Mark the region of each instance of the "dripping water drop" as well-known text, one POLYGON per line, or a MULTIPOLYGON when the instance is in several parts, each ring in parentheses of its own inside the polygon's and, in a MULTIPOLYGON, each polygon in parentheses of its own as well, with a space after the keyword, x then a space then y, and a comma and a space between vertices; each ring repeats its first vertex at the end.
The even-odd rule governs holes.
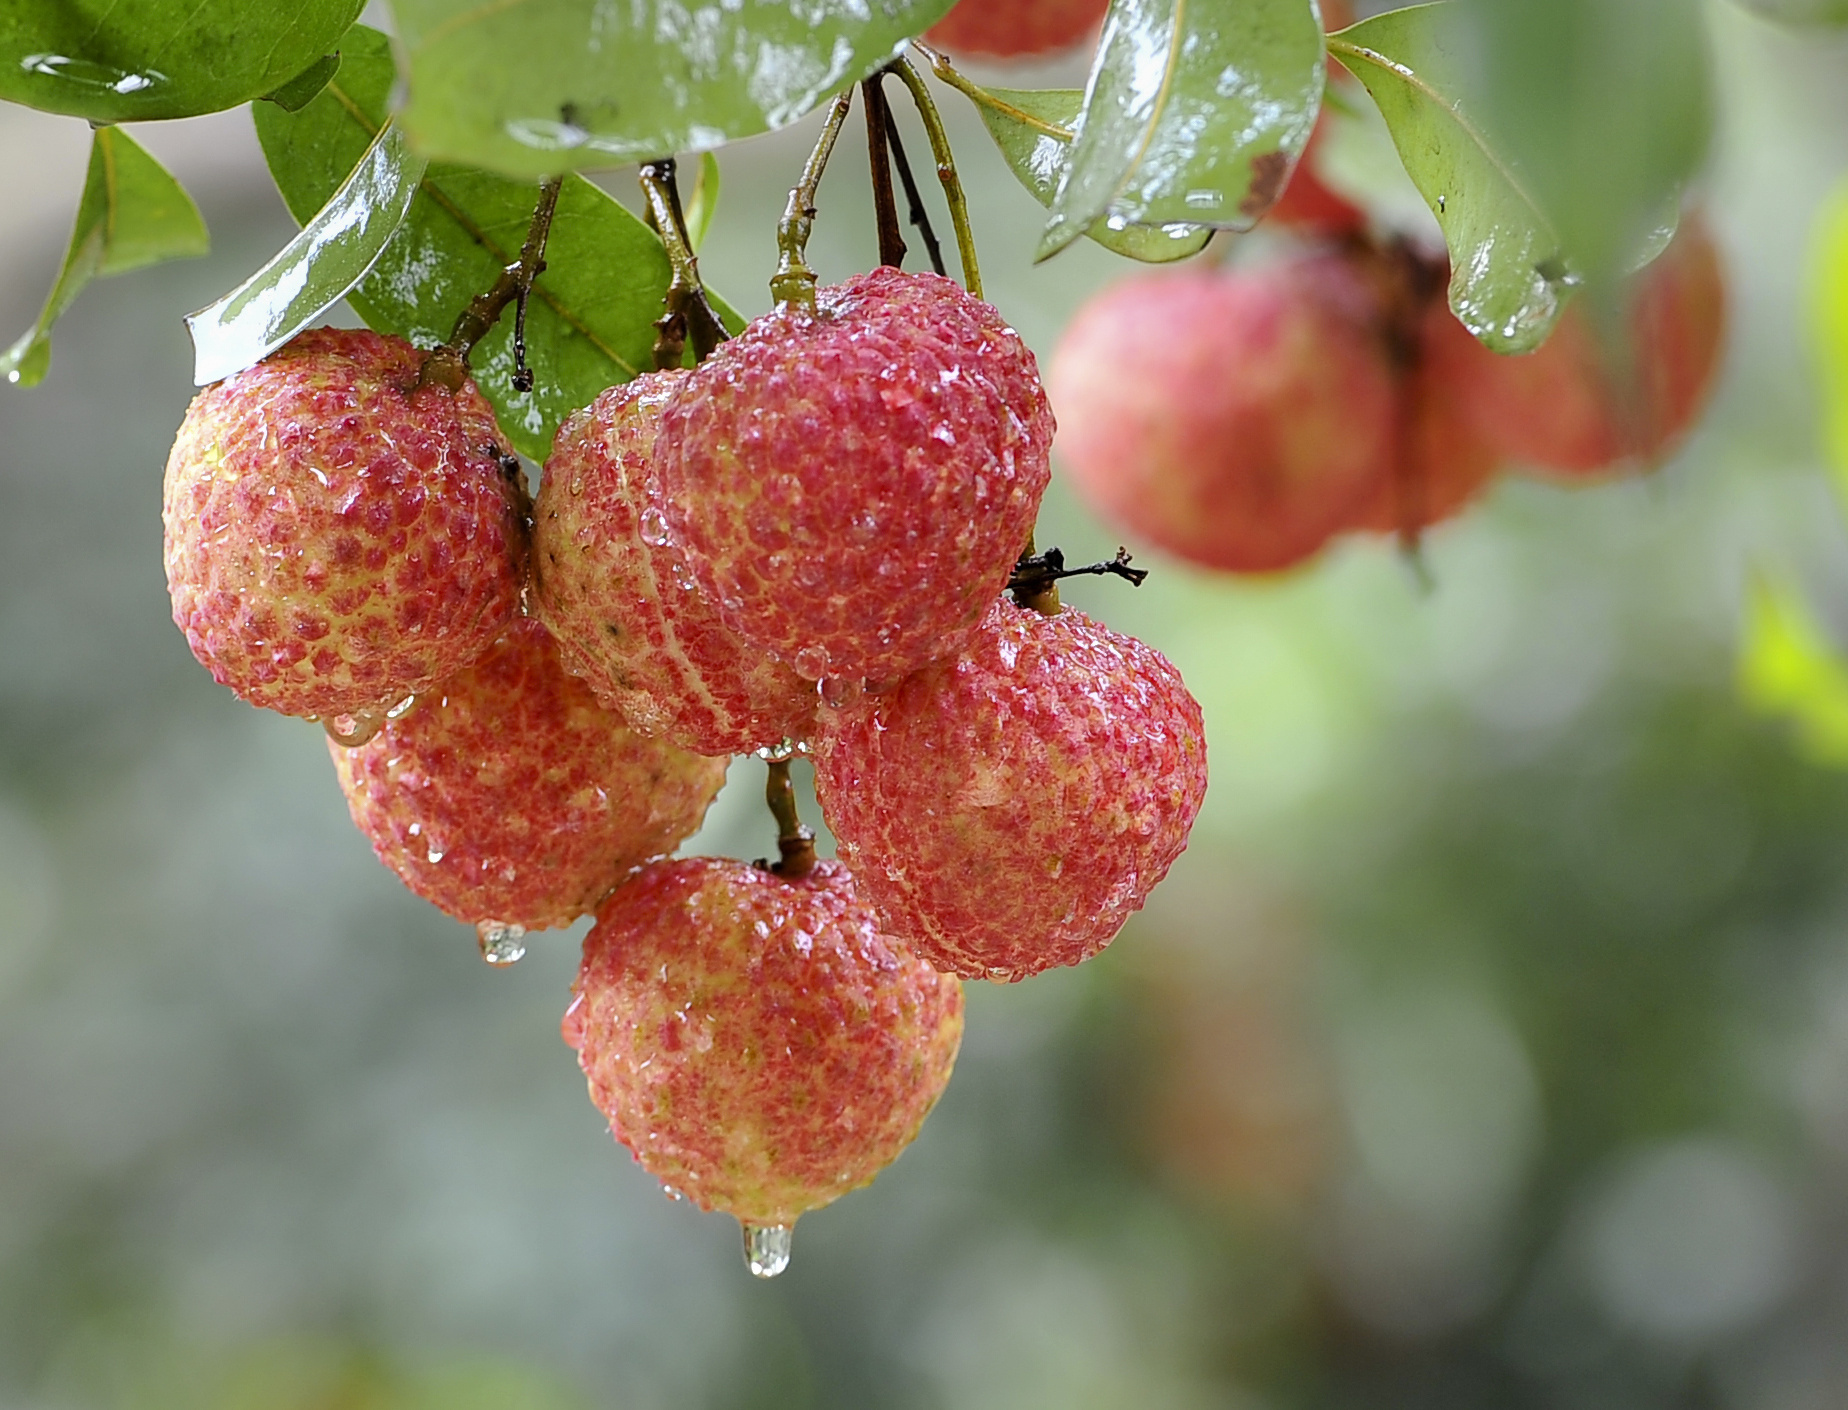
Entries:
POLYGON ((477 924, 477 934, 482 957, 488 964, 498 967, 507 967, 517 962, 526 954, 525 927, 518 925, 489 920, 477 924))
POLYGON ((793 1231, 792 1225, 756 1225, 747 1223, 742 1225, 745 1262, 752 1275, 761 1279, 768 1279, 779 1275, 785 1271, 790 1261, 793 1231))
POLYGON ((669 542, 670 536, 665 516, 657 506, 649 506, 640 516, 640 528, 641 536, 645 542, 657 547, 664 546, 669 542))
POLYGON ((671 1202, 683 1202, 686 1198, 685 1193, 676 1187, 663 1183, 661 1189, 664 1196, 671 1202))

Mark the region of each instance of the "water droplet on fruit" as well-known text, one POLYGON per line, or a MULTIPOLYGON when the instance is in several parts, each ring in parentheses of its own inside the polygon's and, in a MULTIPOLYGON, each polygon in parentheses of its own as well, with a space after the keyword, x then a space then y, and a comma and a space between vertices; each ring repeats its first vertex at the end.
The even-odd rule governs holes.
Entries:
POLYGON ((746 1266, 753 1276, 764 1279, 775 1277, 784 1272, 789 1264, 792 1246, 793 1228, 787 1225, 755 1225, 746 1223, 742 1225, 746 1266))
POLYGON ((440 863, 446 855, 446 850, 431 846, 426 851, 427 862, 432 865, 440 863))
POLYGON ((794 668, 798 675, 807 680, 820 681, 826 676, 830 658, 827 648, 818 644, 812 644, 803 648, 796 653, 793 663, 794 668))
POLYGON ((799 750, 799 746, 792 740, 786 738, 776 745, 759 747, 755 752, 756 757, 768 763, 777 763, 786 762, 794 757, 799 750))
POLYGON ((671 1202, 683 1202, 686 1198, 684 1192, 674 1186, 664 1183, 661 1187, 663 1195, 671 1202))
POLYGON ((667 545, 670 540, 670 533, 665 516, 657 506, 649 506, 640 516, 640 528, 641 536, 645 542, 658 547, 667 545))
POLYGON ((386 719, 393 720, 400 718, 416 704, 417 698, 414 694, 406 697, 386 711, 386 719))
POLYGON ((526 953, 525 928, 519 925, 489 920, 480 922, 477 926, 478 941, 483 959, 492 966, 505 967, 518 962, 526 953))
POLYGON ((673 563, 671 569, 671 577, 676 586, 683 591, 692 591, 696 585, 689 567, 684 561, 677 559, 673 563))
POLYGON ((841 709, 856 703, 863 695, 863 682, 858 678, 830 677, 821 681, 820 692, 822 700, 830 708, 841 709))

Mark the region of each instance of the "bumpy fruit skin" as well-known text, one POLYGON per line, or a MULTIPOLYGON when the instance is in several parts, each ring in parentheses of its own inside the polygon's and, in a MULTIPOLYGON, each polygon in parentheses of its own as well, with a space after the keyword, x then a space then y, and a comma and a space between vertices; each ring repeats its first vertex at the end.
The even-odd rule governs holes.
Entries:
POLYGON ((1405 382, 1404 438, 1398 455, 1382 470, 1371 493, 1360 504, 1349 527, 1416 539, 1422 531, 1460 512, 1484 491, 1500 467, 1500 454, 1478 428, 1465 401, 1446 372, 1458 356, 1474 356, 1456 345, 1461 342, 1489 357, 1438 296, 1426 306, 1418 324, 1414 365, 1405 382))
POLYGON ((818 692, 778 659, 748 646, 722 624, 712 602, 694 589, 684 562, 651 524, 647 487, 663 408, 684 372, 650 373, 607 391, 561 426, 536 500, 533 557, 537 613, 551 629, 567 666, 638 730, 667 737, 698 754, 730 755, 808 737, 818 692))
POLYGON ((816 756, 818 797, 843 854, 884 924, 931 964, 945 972, 1009 981, 1088 958, 1109 942, 1183 851, 1207 785, 1203 715, 1174 668, 1158 652, 1067 607, 1051 618, 998 601, 966 650, 840 712, 824 711, 816 756))
POLYGON ((540 622, 520 618, 476 665, 445 682, 357 749, 328 744, 354 820, 382 860, 416 893, 458 919, 539 929, 562 926, 593 909, 635 866, 669 852, 696 829, 724 780, 725 761, 695 756, 663 740, 640 737, 563 669, 551 639, 540 622))
POLYGON ((871 1181, 912 1140, 949 1079, 962 1032, 962 989, 880 933, 843 865, 823 861, 805 878, 790 882, 739 861, 697 858, 654 863, 606 900, 588 937, 562 1035, 578 1053, 593 1102, 646 1170, 705 1209, 728 1212, 747 1224, 782 1225, 871 1181))
POLYGON ((1329 252, 1239 271, 1206 270, 1131 277, 1106 290, 1081 309, 1066 331, 1053 361, 1049 389, 1061 423, 1060 460, 1075 489, 1104 521, 1126 534, 1205 567, 1242 572, 1280 571, 1310 557, 1350 519, 1391 460, 1399 430, 1398 380, 1387 351, 1380 294, 1364 269, 1346 253, 1329 252))
POLYGON ((1093 35, 1102 22, 1110 0, 963 0, 926 33, 927 40, 955 53, 1007 59, 1027 58, 1060 52, 1093 35))
POLYGON ((406 342, 366 331, 325 328, 305 332, 259 364, 200 392, 186 414, 167 463, 164 494, 165 564, 175 620, 212 676, 251 703, 292 715, 325 718, 374 711, 427 689, 478 659, 518 611, 525 556, 525 491, 498 458, 512 455, 485 401, 468 382, 455 394, 434 386, 411 394, 425 356, 406 342))
POLYGON ((1002 588, 1027 540, 1047 481, 1053 422, 1032 354, 995 310, 940 276, 883 268, 820 290, 814 314, 784 306, 757 320, 684 379, 665 410, 657 454, 659 505, 697 585, 737 636, 780 657, 806 679, 895 678, 958 647, 1002 588))
POLYGON ((1725 331, 1725 280, 1719 252, 1704 222, 1691 217, 1662 254, 1633 279, 1627 310, 1628 355, 1634 361, 1627 375, 1613 367, 1583 309, 1570 307, 1546 342, 1529 355, 1498 356, 1477 345, 1447 344, 1444 373, 1483 437, 1507 460, 1572 479, 1649 468, 1667 456, 1692 426, 1707 398, 1719 366, 1725 331))

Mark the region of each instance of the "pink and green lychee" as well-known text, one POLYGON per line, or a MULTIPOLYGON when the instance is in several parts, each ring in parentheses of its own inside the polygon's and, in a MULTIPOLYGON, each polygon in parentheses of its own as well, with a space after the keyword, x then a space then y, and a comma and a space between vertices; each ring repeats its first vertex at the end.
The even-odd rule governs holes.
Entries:
POLYGON ((958 975, 1010 981, 1086 959, 1107 945, 1182 852, 1207 788, 1202 712, 1172 665, 1156 651, 1067 607, 1048 617, 1001 600, 963 651, 843 710, 824 712, 816 750, 817 789, 826 819, 882 925, 935 967, 958 975))
POLYGON ((1005 583, 1029 536, 1047 481, 1053 422, 1031 352, 994 309, 940 276, 882 268, 820 290, 812 312, 789 303, 756 320, 681 381, 664 414, 657 456, 659 507, 696 585, 738 637, 781 658, 806 679, 895 678, 959 647, 1005 583))
POLYGON ((1051 373, 1051 393, 1062 424, 1057 449, 1074 488, 1103 520, 1126 535, 1203 566, 1239 572, 1279 571, 1309 558, 1350 520, 1396 455, 1401 401, 1383 294, 1368 262, 1340 250, 1239 270, 1205 270, 1132 277, 1113 286, 1081 309, 1064 334, 1051 373))
POLYGON ((219 681, 253 704, 311 719, 374 715, 479 660, 518 610, 526 551, 526 499, 516 462, 485 401, 469 382, 456 391, 416 385, 426 355, 404 341, 361 330, 320 329, 305 332, 262 362, 199 393, 186 414, 167 462, 163 506, 166 571, 174 614, 195 655, 219 681))
POLYGON ((590 911, 638 865, 671 851, 697 828, 724 779, 725 763, 637 734, 562 667, 551 639, 540 622, 520 618, 478 663, 421 696, 400 717, 388 720, 370 742, 353 749, 328 744, 354 820, 382 860, 415 892, 457 919, 479 926, 490 959, 498 936, 566 925, 590 911))
POLYGON ((729 1212, 750 1230, 787 1230, 803 1214, 869 1182, 911 1142, 949 1079, 962 1032, 962 993, 957 981, 934 971, 881 931, 842 864, 823 860, 797 880, 729 859, 697 858, 654 862, 607 899, 588 938, 562 1036, 578 1053, 593 1102, 645 1170, 704 1209, 729 1212))
POLYGON ((698 591, 646 493, 663 408, 684 372, 649 373, 605 392, 561 427, 546 466, 535 508, 533 563, 536 611, 552 630, 566 664, 639 731, 662 735, 701 755, 739 754, 808 737, 818 692, 786 663, 746 643, 722 623, 713 602, 698 591))

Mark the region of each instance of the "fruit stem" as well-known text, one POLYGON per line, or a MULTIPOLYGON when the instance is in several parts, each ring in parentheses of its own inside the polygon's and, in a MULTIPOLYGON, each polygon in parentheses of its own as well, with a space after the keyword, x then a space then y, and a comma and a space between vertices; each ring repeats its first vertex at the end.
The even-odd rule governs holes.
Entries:
POLYGON ((908 220, 921 234, 933 271, 941 276, 947 273, 940 244, 932 226, 917 183, 904 148, 901 133, 888 103, 886 110, 886 134, 892 158, 897 168, 908 202, 908 220))
POLYGON ((808 874, 816 863, 813 830, 801 824, 790 774, 791 754, 769 759, 766 786, 766 802, 777 823, 780 860, 769 868, 772 873, 787 880, 796 880, 808 874))
POLYGON ((900 226, 893 183, 888 134, 890 111, 882 87, 885 74, 879 71, 861 83, 863 107, 867 125, 868 148, 879 250, 880 264, 896 268, 902 267, 907 250, 900 226))
POLYGON ((525 364, 524 333, 524 307, 535 280, 546 267, 543 255, 564 178, 555 176, 542 183, 538 200, 519 258, 505 267, 490 290, 473 298, 457 320, 448 341, 434 350, 425 362, 416 385, 440 385, 453 392, 460 389, 468 372, 468 357, 475 346, 490 331, 509 303, 519 302, 520 308, 516 321, 515 367, 514 389, 529 392, 533 376, 525 364))
POLYGON ((671 157, 640 164, 638 178, 647 203, 648 222, 660 235, 672 269, 662 317, 654 322, 657 333, 652 356, 656 371, 680 367, 689 336, 693 342, 695 363, 702 362, 728 335, 706 295, 688 233, 677 181, 677 162, 671 157))
POLYGON ((1120 547, 1113 560, 1067 569, 1062 551, 1057 546, 1036 554, 1030 544, 1016 564, 1007 586, 1019 606, 1049 616, 1057 615, 1061 608, 1056 583, 1063 579, 1081 576, 1118 576, 1138 588, 1147 579, 1147 570, 1131 567, 1132 558, 1125 548, 1120 547))
POLYGON ((792 189, 777 231, 779 265, 770 282, 771 295, 778 305, 795 305, 811 311, 815 305, 816 276, 803 258, 816 214, 816 190, 852 104, 851 87, 836 98, 796 188, 792 189))
POLYGON ((966 200, 941 116, 922 77, 908 61, 899 59, 891 66, 908 88, 928 134, 956 234, 965 287, 976 298, 984 297, 966 200))

